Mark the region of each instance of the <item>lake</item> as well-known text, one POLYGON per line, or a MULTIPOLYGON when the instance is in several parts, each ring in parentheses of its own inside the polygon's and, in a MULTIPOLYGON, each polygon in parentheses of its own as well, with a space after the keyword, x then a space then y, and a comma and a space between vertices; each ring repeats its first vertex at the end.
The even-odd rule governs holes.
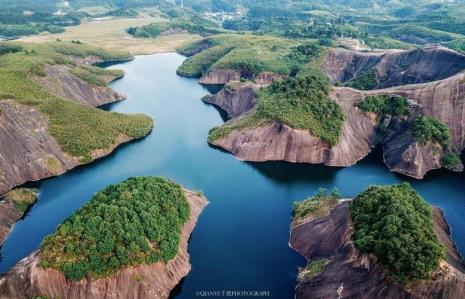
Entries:
POLYGON ((78 168, 58 177, 39 182, 39 199, 24 218, 17 223, 1 249, 0 271, 4 272, 38 247, 45 236, 53 232, 60 223, 90 199, 93 194, 109 184, 119 182, 131 176, 155 175, 167 177, 192 190, 202 190, 210 202, 200 217, 189 244, 192 271, 172 293, 173 298, 195 298, 198 291, 267 291, 270 298, 294 298, 294 288, 296 284, 297 268, 305 265, 305 260, 288 247, 289 227, 293 202, 309 197, 321 187, 329 189, 337 187, 344 197, 354 196, 371 184, 390 184, 409 180, 428 202, 443 208, 452 229, 453 236, 463 255, 465 246, 465 208, 464 175, 439 170, 420 181, 394 174, 384 166, 379 149, 355 166, 347 168, 332 168, 321 166, 270 162, 261 164, 241 162, 228 153, 209 147, 207 139, 209 129, 222 123, 222 118, 216 109, 203 103, 200 99, 209 92, 195 80, 177 76, 175 71, 185 58, 173 53, 138 56, 134 61, 110 67, 125 70, 126 76, 112 84, 112 88, 128 96, 127 100, 106 106, 107 110, 129 113, 141 112, 153 116, 156 128, 147 138, 122 146, 113 154, 90 165, 78 168))

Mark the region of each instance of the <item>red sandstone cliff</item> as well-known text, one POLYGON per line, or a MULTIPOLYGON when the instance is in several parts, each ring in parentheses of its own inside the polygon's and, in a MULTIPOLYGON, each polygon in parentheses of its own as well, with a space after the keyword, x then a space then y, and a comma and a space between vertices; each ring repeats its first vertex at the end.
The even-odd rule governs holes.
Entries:
POLYGON ((345 200, 332 209, 329 215, 318 218, 310 218, 295 224, 291 224, 290 246, 310 261, 324 259, 328 261, 322 272, 313 277, 300 281, 296 288, 296 299, 317 298, 384 298, 388 299, 417 298, 434 298, 453 299, 465 297, 465 265, 450 236, 450 230, 441 210, 437 208, 433 208, 434 227, 440 240, 445 246, 447 250, 447 260, 441 263, 440 268, 433 276, 431 280, 417 282, 406 288, 398 284, 392 279, 386 275, 373 257, 359 253, 351 241, 352 228, 348 208, 349 203, 345 200))
POLYGON ((125 268, 106 278, 94 280, 90 277, 77 282, 66 279, 62 272, 51 269, 44 270, 40 266, 40 251, 35 252, 21 261, 8 272, 0 278, 0 298, 13 299, 31 298, 37 296, 50 298, 85 299, 98 299, 105 298, 109 299, 154 298, 168 298, 170 292, 191 269, 187 248, 189 238, 197 222, 198 217, 207 203, 206 198, 193 192, 186 190, 186 197, 190 205, 190 216, 182 231, 177 256, 166 263, 161 262, 147 265, 125 268))
MULTIPOLYGON (((298 130, 277 122, 273 122, 260 126, 235 129, 228 136, 214 141, 213 145, 220 147, 234 154, 238 159, 255 162, 280 160, 284 161, 317 164, 321 163, 331 166, 350 166, 366 156, 377 143, 376 132, 376 122, 358 109, 355 105, 369 95, 391 94, 404 96, 411 100, 410 115, 407 119, 396 118, 389 121, 386 134, 380 141, 383 147, 384 160, 390 170, 421 179, 428 171, 442 167, 442 157, 446 151, 444 147, 431 143, 423 145, 415 141, 410 130, 410 121, 420 114, 433 116, 448 125, 451 135, 449 150, 460 152, 465 148, 465 86, 461 72, 444 79, 426 83, 414 84, 367 91, 363 91, 342 87, 334 87, 330 95, 343 109, 346 119, 343 126, 339 142, 333 147, 315 137, 307 130, 298 130)), ((243 114, 229 121, 233 123, 253 109, 252 105, 256 100, 249 83, 237 83, 233 91, 225 89, 212 97, 208 101, 220 107, 232 116, 243 114)), ((434 48, 430 50, 423 50, 440 57, 459 56, 453 51, 434 48)), ((462 170, 463 166, 459 165, 456 170, 462 170)), ((382 54, 371 54, 377 57, 382 54)))

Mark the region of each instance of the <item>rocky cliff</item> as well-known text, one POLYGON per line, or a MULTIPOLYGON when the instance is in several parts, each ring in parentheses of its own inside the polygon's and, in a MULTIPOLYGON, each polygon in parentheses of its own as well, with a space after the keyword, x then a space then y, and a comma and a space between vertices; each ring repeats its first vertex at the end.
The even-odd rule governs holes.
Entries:
POLYGON ((447 256, 446 261, 442 262, 439 270, 434 273, 431 280, 412 283, 408 288, 402 286, 386 275, 376 261, 374 257, 361 254, 354 246, 351 239, 353 229, 350 219, 348 208, 349 202, 343 201, 331 210, 328 215, 317 218, 313 217, 300 222, 292 224, 289 245, 309 261, 326 259, 326 263, 321 272, 299 282, 296 288, 296 298, 391 298, 395 299, 408 298, 463 298, 465 294, 465 265, 450 236, 450 230, 441 210, 437 208, 433 209, 434 227, 440 240, 445 246, 447 250, 447 256))
POLYGON ((268 72, 264 72, 256 74, 248 71, 243 70, 227 69, 217 69, 208 72, 199 79, 199 83, 204 84, 225 84, 231 81, 240 81, 240 78, 250 80, 260 85, 265 85, 269 84, 276 78, 275 74, 268 72))
POLYGON ((189 255, 187 251, 188 241, 200 214, 207 203, 206 198, 193 192, 186 191, 186 197, 190 206, 190 215, 182 231, 177 256, 166 263, 161 262, 153 264, 133 267, 123 269, 108 277, 95 280, 89 277, 80 281, 72 281, 67 279, 62 272, 51 269, 44 270, 40 266, 40 251, 35 252, 21 261, 0 279, 0 298, 14 299, 31 298, 37 296, 49 298, 88 299, 94 299, 106 298, 110 299, 149 298, 168 298, 170 292, 190 270, 189 255))
MULTIPOLYGON (((45 65, 44 69, 46 76, 44 77, 36 77, 35 79, 47 90, 56 96, 89 106, 95 107, 122 100, 126 97, 107 87, 103 87, 92 85, 83 80, 71 73, 69 67, 61 65, 45 65)), ((110 77, 104 78, 108 82, 110 82, 117 78, 109 76, 110 77)))
POLYGON ((204 102, 214 105, 226 112, 228 120, 229 119, 239 116, 251 110, 255 105, 256 101, 255 92, 260 86, 251 82, 246 83, 242 84, 237 81, 230 81, 224 88, 217 93, 210 97, 205 99, 204 102))
MULTIPOLYGON (((213 145, 220 147, 230 152, 241 160, 257 162, 270 161, 282 161, 317 164, 321 163, 330 166, 351 166, 368 154, 376 143, 375 123, 363 115, 354 105, 356 99, 356 92, 352 98, 348 96, 344 98, 344 102, 340 102, 346 116, 346 120, 343 125, 341 137, 337 145, 333 146, 312 135, 309 130, 299 130, 277 122, 269 122, 260 126, 254 126, 233 130, 228 136, 214 141, 213 145)), ((240 118, 229 121, 233 122, 240 120, 240 118)))
POLYGON ((23 216, 23 212, 17 209, 12 202, 3 199, 0 203, 0 246, 1 246, 10 232, 15 222, 19 220, 23 216))
MULTIPOLYGON (((398 86, 382 89, 363 91, 342 87, 334 87, 330 96, 342 107, 346 118, 339 142, 333 147, 315 137, 307 130, 294 129, 284 124, 269 122, 264 125, 235 129, 226 137, 213 141, 213 145, 220 147, 234 154, 238 159, 257 162, 279 160, 304 163, 321 163, 331 166, 350 166, 366 156, 378 142, 382 144, 385 162, 390 170, 421 179, 428 171, 442 167, 442 158, 447 150, 459 153, 465 148, 465 108, 464 104, 465 96, 464 74, 460 72, 447 78, 431 82, 398 86), (355 105, 370 95, 383 95, 385 94, 404 96, 410 100, 410 116, 404 119, 395 118, 386 124, 387 131, 379 141, 376 135, 376 118, 362 113, 355 105), (421 145, 413 137, 411 130, 411 121, 420 114, 434 116, 449 127, 451 138, 449 148, 430 143, 421 145)), ((226 88, 208 100, 223 109, 232 117, 238 117, 229 121, 231 125, 251 110, 256 100, 250 84, 236 83, 234 89, 226 88)), ((447 58, 449 54, 455 57, 455 51, 432 49, 421 50, 428 52, 445 52, 443 59, 447 58)), ((361 53, 361 55, 377 57, 384 55, 379 53, 371 54, 361 53)), ((464 165, 459 165, 456 170, 461 171, 464 165)), ((348 51, 336 49, 336 53, 348 51)), ((443 68, 443 72, 452 70, 443 68)))
MULTIPOLYGON (((12 188, 29 181, 35 181, 49 177, 59 175, 81 164, 81 157, 75 157, 65 153, 49 131, 49 120, 40 110, 37 106, 24 105, 13 99, 0 98, 0 142, 3 146, 0 152, 0 194, 5 193, 12 188)), ((40 83, 43 90, 61 98, 85 105, 94 107, 124 99, 122 95, 107 87, 101 87, 90 84, 71 73, 71 67, 67 65, 54 64, 44 66, 44 77, 35 76, 30 79, 40 83)), ((0 210, 1 228, 0 247, 13 225, 22 215, 6 207, 0 210)), ((91 152, 90 157, 96 159, 111 153, 117 146, 133 139, 121 133, 110 147, 91 152)), ((91 64, 103 61, 97 57, 76 57, 70 56, 71 62, 91 64)), ((103 78, 108 82, 117 78, 109 75, 103 78)), ((0 201, 1 206, 7 204, 0 201)))
POLYGON ((367 72, 374 71, 376 78, 376 82, 372 88, 384 88, 401 85, 423 83, 447 78, 465 69, 465 56, 451 50, 442 47, 434 46, 404 51, 399 50, 380 52, 360 52, 336 48, 329 51, 324 60, 321 66, 322 71, 326 73, 333 82, 337 82, 346 83, 357 78, 367 72))

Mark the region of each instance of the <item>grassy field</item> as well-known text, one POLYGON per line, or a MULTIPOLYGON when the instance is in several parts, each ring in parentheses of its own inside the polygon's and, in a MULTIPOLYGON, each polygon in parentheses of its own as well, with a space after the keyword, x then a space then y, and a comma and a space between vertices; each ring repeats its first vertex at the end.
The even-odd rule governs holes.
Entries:
POLYGON ((186 34, 176 34, 165 36, 161 36, 154 39, 142 39, 131 36, 125 31, 130 27, 136 27, 146 25, 158 20, 157 18, 146 16, 138 18, 119 18, 99 20, 85 21, 80 25, 77 26, 67 27, 65 32, 57 34, 44 33, 39 35, 25 37, 19 40, 34 43, 48 42, 60 39, 64 41, 79 40, 85 43, 108 49, 129 51, 132 54, 148 54, 166 52, 174 52, 176 48, 184 43, 194 41, 200 37, 196 35, 186 34))

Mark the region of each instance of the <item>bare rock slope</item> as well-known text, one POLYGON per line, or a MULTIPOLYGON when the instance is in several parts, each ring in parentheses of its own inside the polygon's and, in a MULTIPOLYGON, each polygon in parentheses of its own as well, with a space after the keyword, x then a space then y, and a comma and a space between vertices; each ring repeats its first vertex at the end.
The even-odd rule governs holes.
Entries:
MULTIPOLYGON (((344 87, 334 87, 330 95, 341 107, 345 115, 345 120, 339 141, 334 147, 311 135, 311 131, 294 129, 284 124, 270 121, 264 125, 235 129, 225 137, 212 141, 213 145, 220 147, 234 154, 238 159, 255 162, 280 160, 284 161, 317 164, 321 163, 331 166, 350 166, 366 156, 379 141, 383 145, 385 163, 393 171, 417 178, 422 178, 429 170, 442 168, 442 158, 445 153, 445 148, 432 143, 420 144, 413 137, 410 124, 413 119, 420 114, 432 116, 440 120, 449 127, 451 137, 449 150, 460 152, 465 148, 465 93, 464 74, 459 72, 444 79, 428 82, 367 91, 361 91, 344 87), (376 130, 377 124, 373 117, 365 114, 357 108, 357 104, 369 95, 383 95, 385 94, 405 96, 410 100, 410 116, 406 119, 393 119, 387 124, 387 130, 381 141, 377 139, 376 130)), ((242 87, 236 87, 233 91, 225 89, 213 97, 208 101, 223 109, 231 116, 241 115, 229 121, 231 125, 251 111, 256 100, 249 83, 243 83, 242 87)), ((452 51, 434 48, 421 51, 431 52, 440 57, 461 56, 452 51)), ((445 72, 451 69, 435 66, 445 72)), ((377 53, 372 55, 377 57, 384 54, 377 53)), ((348 51, 336 49, 337 52, 348 51)), ((443 73, 437 76, 450 75, 443 73)), ((463 166, 459 166, 457 170, 461 170, 463 166)))
POLYGON ((230 119, 241 115, 251 110, 255 106, 256 102, 255 92, 260 86, 251 82, 242 84, 237 81, 231 81, 222 89, 217 93, 210 97, 205 99, 204 102, 217 106, 227 114, 227 118, 230 119))
POLYGON ((4 242, 9 233, 10 233, 11 229, 15 223, 17 221, 23 216, 23 212, 17 209, 12 202, 3 199, 0 203, 0 245, 4 242))
POLYGON ((95 280, 89 277, 80 281, 72 281, 67 279, 62 272, 51 269, 44 270, 40 266, 40 251, 35 252, 21 261, 0 279, 0 298, 16 299, 31 298, 38 296, 48 298, 95 299, 105 298, 109 299, 152 298, 168 298, 170 292, 190 270, 189 255, 187 251, 188 241, 200 214, 207 203, 206 198, 193 192, 186 191, 186 197, 190 206, 190 216, 183 228, 176 257, 166 263, 160 262, 152 264, 136 266, 123 269, 108 277, 95 280))
POLYGON ((434 227, 439 239, 445 246, 447 250, 447 260, 441 263, 440 268, 430 281, 419 281, 406 288, 398 284, 386 275, 373 257, 361 254, 354 246, 351 237, 353 229, 350 219, 348 208, 348 201, 339 204, 330 211, 329 215, 318 218, 311 218, 292 225, 289 245, 308 260, 313 261, 321 259, 327 259, 327 263, 322 272, 310 278, 299 282, 296 288, 296 299, 311 298, 384 298, 388 299, 417 298, 442 298, 446 299, 463 298, 465 294, 465 268, 464 263, 450 236, 450 230, 441 210, 437 208, 433 208, 434 227))
MULTIPOLYGON (((28 181, 33 181, 60 174, 80 164, 78 159, 63 152, 58 144, 50 134, 48 130, 48 119, 33 106, 23 105, 11 100, 0 100, 0 144, 4 145, 0 153, 0 195, 16 186, 28 181)), ((45 65, 44 69, 46 76, 35 78, 44 89, 59 97, 82 104, 94 107, 113 102, 123 100, 125 97, 108 87, 99 87, 88 83, 72 74, 66 66, 58 65, 45 65)), ((121 136, 111 148, 93 153, 92 158, 98 158, 108 154, 119 144, 129 141, 129 137, 121 136)), ((95 63, 95 59, 89 61, 95 63)))
MULTIPOLYGON (((126 97, 115 91, 110 88, 91 85, 70 72, 69 67, 58 65, 47 65, 43 67, 47 76, 35 78, 37 81, 41 83, 42 86, 56 96, 89 106, 95 107, 122 100, 126 97)), ((117 78, 114 77, 108 77, 107 81, 111 81, 117 78)))
POLYGON ((321 66, 322 71, 326 73, 333 82, 337 82, 346 83, 369 71, 373 71, 376 76, 376 83, 373 88, 384 88, 408 84, 424 83, 447 78, 465 69, 465 56, 451 50, 442 47, 434 46, 421 48, 405 51, 365 52, 360 52, 336 48, 329 51, 324 60, 321 66))

